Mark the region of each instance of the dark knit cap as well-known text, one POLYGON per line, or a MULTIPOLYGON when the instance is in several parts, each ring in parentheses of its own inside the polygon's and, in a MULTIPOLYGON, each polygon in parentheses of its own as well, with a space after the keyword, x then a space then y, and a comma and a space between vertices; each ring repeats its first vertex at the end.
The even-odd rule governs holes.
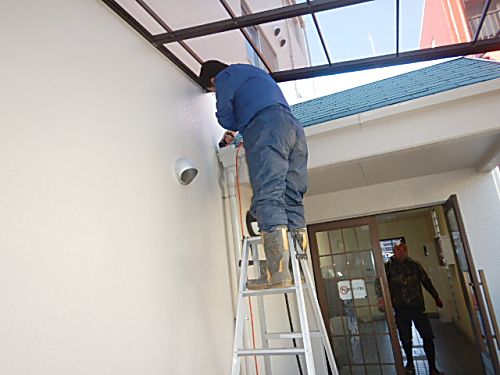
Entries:
POLYGON ((210 87, 210 80, 223 70, 228 67, 228 65, 216 60, 209 60, 202 64, 199 76, 200 82, 204 87, 210 87))

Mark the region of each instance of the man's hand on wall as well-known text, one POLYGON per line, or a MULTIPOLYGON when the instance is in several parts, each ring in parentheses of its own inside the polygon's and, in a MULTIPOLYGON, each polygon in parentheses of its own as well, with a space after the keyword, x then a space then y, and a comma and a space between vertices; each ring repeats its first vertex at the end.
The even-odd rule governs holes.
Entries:
POLYGON ((230 131, 226 131, 223 136, 223 137, 219 143, 219 147, 222 148, 227 146, 233 143, 237 134, 237 132, 230 131))

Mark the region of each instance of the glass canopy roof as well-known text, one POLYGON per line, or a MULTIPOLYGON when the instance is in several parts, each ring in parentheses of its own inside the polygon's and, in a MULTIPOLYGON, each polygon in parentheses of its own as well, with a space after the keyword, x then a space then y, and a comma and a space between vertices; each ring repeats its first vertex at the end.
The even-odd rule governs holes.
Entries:
POLYGON ((101 0, 196 82, 201 62, 214 58, 229 63, 250 63, 269 71, 276 81, 281 82, 353 71, 463 55, 481 55, 490 51, 500 50, 500 0, 175 0, 101 0))

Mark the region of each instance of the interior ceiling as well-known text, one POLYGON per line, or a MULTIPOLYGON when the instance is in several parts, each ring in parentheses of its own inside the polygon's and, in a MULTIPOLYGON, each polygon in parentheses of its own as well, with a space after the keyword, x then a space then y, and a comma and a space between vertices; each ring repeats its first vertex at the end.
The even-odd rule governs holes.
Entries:
POLYGON ((424 217, 430 214, 433 208, 431 207, 422 208, 407 210, 392 212, 380 214, 375 216, 376 221, 380 223, 385 222, 391 222, 410 219, 420 217, 424 217))
POLYGON ((440 14, 432 9, 433 0, 333 0, 187 0, 181 2, 172 0, 101 0, 198 84, 197 74, 201 63, 207 59, 216 58, 232 63, 240 62, 247 63, 248 59, 242 56, 241 51, 250 50, 255 59, 254 63, 269 71, 275 80, 280 82, 434 59, 483 53, 500 49, 499 21, 500 17, 500 0, 450 0, 457 8, 462 22, 455 21, 446 23, 446 19, 459 17, 452 5, 448 10, 449 14, 440 14), (298 40, 303 38, 306 52, 302 61, 297 56, 298 47, 294 46, 296 54, 293 58, 292 41, 286 44, 287 39, 274 39, 266 45, 261 41, 273 39, 273 35, 257 40, 254 32, 259 29, 262 34, 271 34, 284 27, 296 29, 287 32, 290 39, 294 30, 301 32, 294 35, 298 40), (284 51, 280 47, 289 48, 291 62, 287 63, 278 55, 284 51), (410 31, 408 26, 416 21, 420 30, 410 31), (278 63, 269 60, 269 56, 277 56, 282 59, 278 63), (422 12, 421 18, 415 16, 416 10, 422 12), (414 7, 416 3, 421 4, 419 9, 414 7), (213 56, 214 51, 222 56, 213 56))
POLYGON ((308 172, 309 186, 307 194, 309 196, 344 190, 399 180, 468 168, 475 168, 483 157, 484 153, 498 141, 500 135, 484 134, 479 136, 469 137, 423 147, 388 153, 360 160, 313 169, 308 172))

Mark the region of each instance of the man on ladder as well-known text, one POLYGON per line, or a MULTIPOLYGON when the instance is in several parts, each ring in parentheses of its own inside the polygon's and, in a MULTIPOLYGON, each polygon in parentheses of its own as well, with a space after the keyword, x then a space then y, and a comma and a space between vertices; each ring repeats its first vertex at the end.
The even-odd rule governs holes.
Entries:
POLYGON ((217 118, 221 126, 231 132, 240 132, 243 137, 250 180, 253 191, 251 212, 258 222, 266 256, 268 272, 258 279, 248 281, 247 288, 252 289, 277 288, 290 286, 292 282, 289 266, 290 255, 287 230, 301 242, 304 251, 307 243, 307 233, 305 227, 303 196, 307 189, 307 158, 308 154, 305 134, 302 126, 292 114, 288 104, 279 87, 269 74, 251 65, 242 64, 228 65, 216 60, 211 60, 202 64, 199 78, 201 84, 211 91, 216 93, 217 118))
POLYGON ((302 199, 307 187, 307 145, 303 127, 291 113, 288 104, 276 82, 266 72, 250 65, 237 64, 229 66, 218 61, 210 60, 201 65, 200 83, 216 94, 217 117, 220 124, 230 132, 241 132, 245 146, 247 164, 253 193, 251 212, 258 222, 267 262, 267 272, 261 274, 260 279, 247 280, 250 248, 258 244, 258 238, 245 238, 242 252, 233 353, 232 375, 240 373, 241 356, 265 356, 266 374, 270 374, 269 355, 304 355, 308 375, 316 375, 311 340, 312 334, 320 337, 333 375, 338 375, 326 328, 323 321, 305 254, 307 239, 302 199), (269 333, 261 327, 264 348, 249 350, 243 348, 244 298, 254 295, 262 302, 262 295, 276 293, 296 293, 301 332, 269 333), (302 339, 303 348, 271 348, 268 344, 270 339, 302 339), (307 290, 319 331, 310 332, 303 289, 307 290), (294 252, 291 262, 295 284, 292 288, 292 276, 290 272, 290 246, 294 252), (300 268, 304 275, 304 286, 300 275, 300 268))

